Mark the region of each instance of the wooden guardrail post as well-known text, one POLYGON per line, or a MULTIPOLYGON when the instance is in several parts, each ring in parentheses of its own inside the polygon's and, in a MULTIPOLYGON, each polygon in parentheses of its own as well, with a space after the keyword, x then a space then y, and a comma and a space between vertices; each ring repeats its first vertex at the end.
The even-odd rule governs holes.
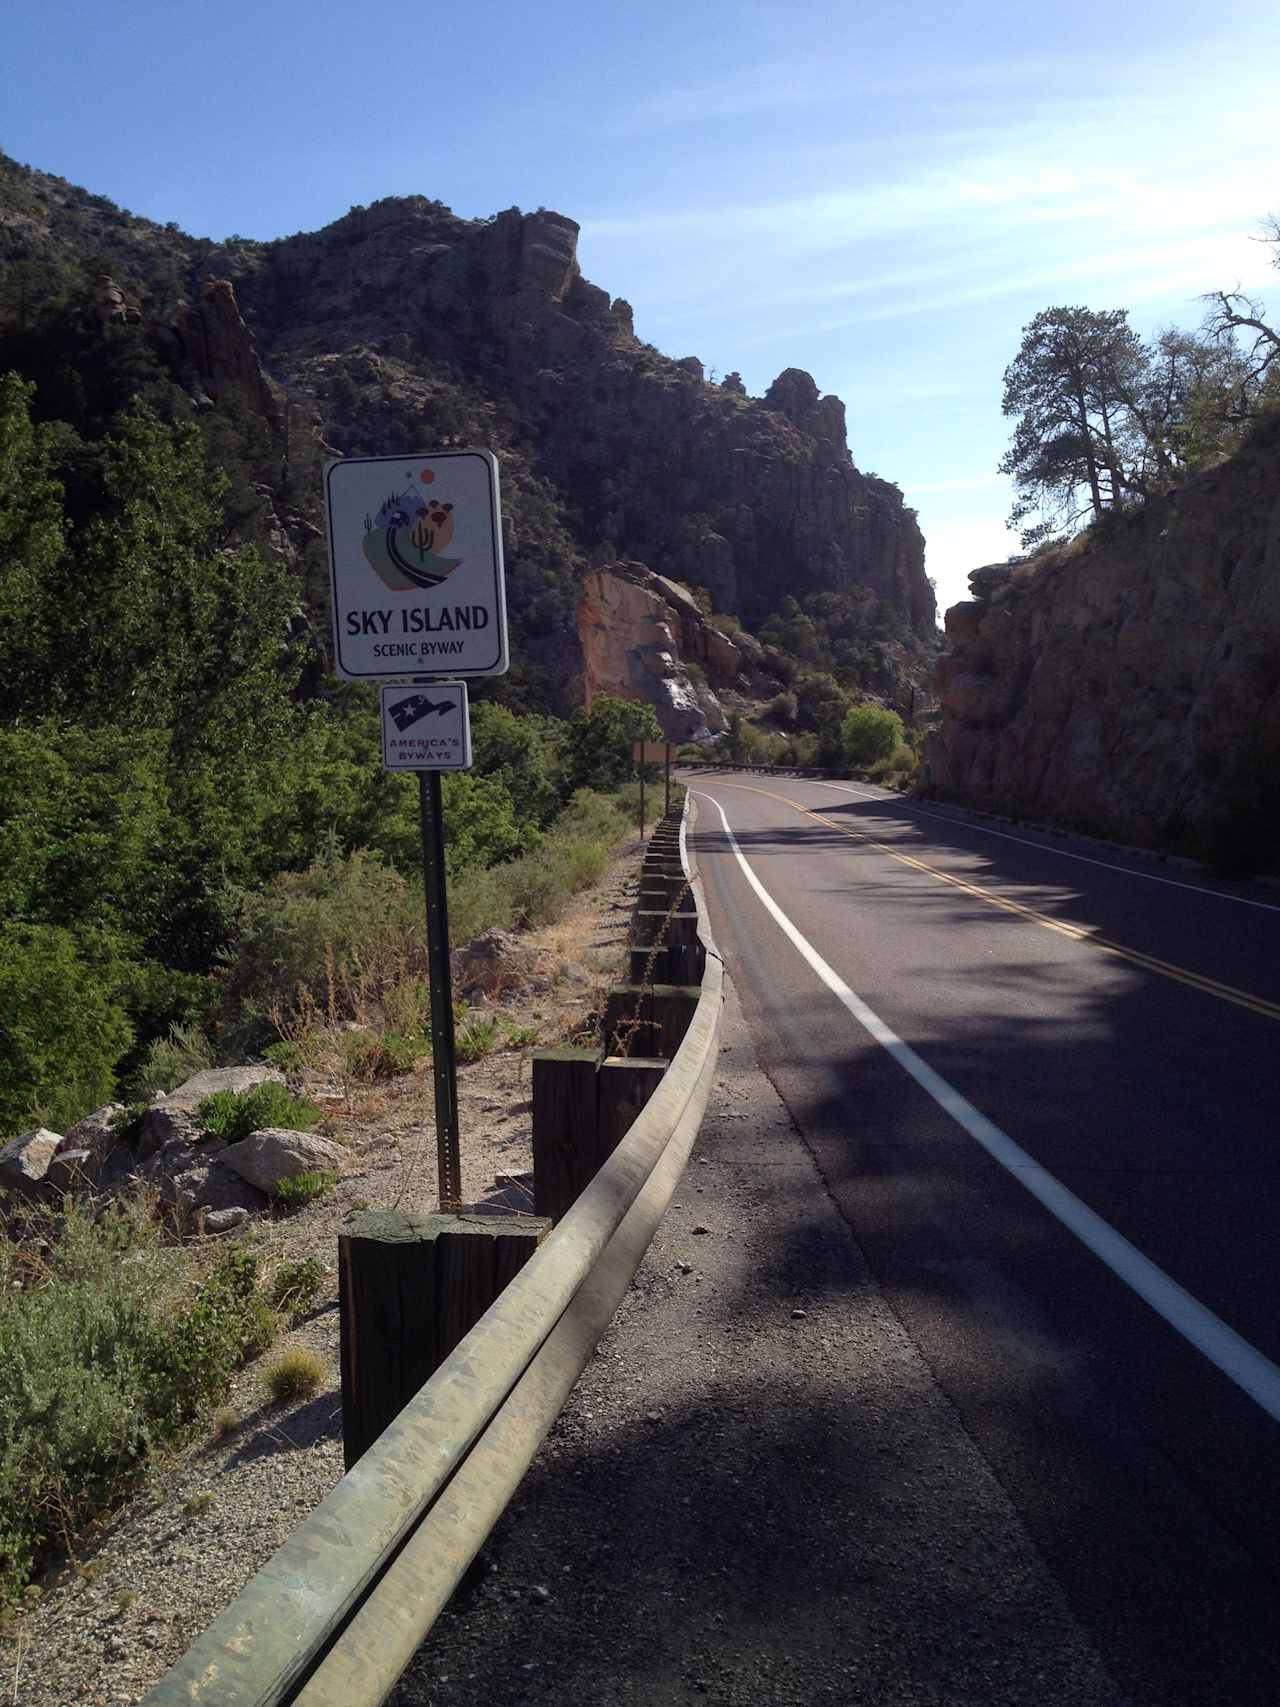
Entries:
POLYGON ((652 1057, 607 1058, 603 1049, 549 1048, 533 1052, 533 1137, 535 1210, 558 1221, 608 1159, 659 1084, 669 1061, 652 1057))
POLYGON ((605 1052, 602 1048, 537 1048, 532 1054, 532 1140, 535 1212, 558 1221, 596 1170, 594 1166, 584 1171, 584 1159, 594 1154, 597 1100, 596 1077, 605 1052))
POLYGON ((689 985, 700 984, 706 962, 706 950, 700 942, 692 945, 664 947, 660 946, 632 947, 629 952, 628 982, 632 984, 653 983, 671 985, 689 985))
POLYGON ((395 1211, 370 1211, 355 1217, 339 1237, 340 1351, 345 1469, 350 1469, 511 1281, 551 1227, 549 1221, 527 1216, 468 1213, 412 1217, 395 1211))
POLYGON ((597 1081, 597 1136, 602 1165, 628 1131, 660 1083, 669 1063, 665 1059, 636 1057, 606 1057, 602 1063, 597 1081))

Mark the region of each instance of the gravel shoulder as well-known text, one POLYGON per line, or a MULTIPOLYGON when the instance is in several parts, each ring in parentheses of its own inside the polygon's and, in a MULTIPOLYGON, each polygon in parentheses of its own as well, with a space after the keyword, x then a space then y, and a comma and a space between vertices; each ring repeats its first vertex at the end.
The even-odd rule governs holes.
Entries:
POLYGON ((497 1707, 540 1701, 656 1707, 685 1702, 903 1704, 912 1707, 1113 1707, 1123 1701, 999 1486, 878 1288, 775 1091, 756 1063, 748 1031, 730 988, 719 1083, 690 1165, 629 1294, 473 1574, 397 1689, 395 1707, 483 1701, 497 1707))
MULTIPOLYGON (((220 1439, 204 1439, 154 1465, 137 1494, 83 1549, 73 1564, 49 1578, 35 1607, 11 1619, 0 1641, 0 1700, 28 1707, 133 1707, 342 1475, 336 1239, 346 1218, 360 1209, 396 1206, 411 1214, 437 1209, 433 1082, 429 1064, 388 1084, 358 1088, 346 1099, 331 1092, 321 1130, 346 1146, 350 1162, 333 1190, 298 1214, 254 1224, 266 1271, 281 1260, 317 1256, 326 1267, 326 1282, 312 1312, 235 1379, 226 1408, 234 1420, 220 1439), (294 1344, 320 1353, 328 1376, 315 1397, 282 1406, 265 1402, 263 1369, 294 1344)), ((523 939, 519 990, 476 1010, 537 1031, 539 1043, 559 1042, 593 1025, 606 986, 620 975, 635 899, 640 843, 633 841, 619 849, 602 884, 579 899, 564 920, 523 939)), ((458 1069, 465 1198, 531 1209, 521 1177, 531 1169, 529 1048, 499 1052, 458 1069)))

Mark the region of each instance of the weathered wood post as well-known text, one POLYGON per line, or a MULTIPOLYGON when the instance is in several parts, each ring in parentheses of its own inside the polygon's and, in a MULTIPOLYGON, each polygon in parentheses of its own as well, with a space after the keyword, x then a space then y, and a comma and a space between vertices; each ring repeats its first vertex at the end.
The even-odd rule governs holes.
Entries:
POLYGON ((534 1217, 475 1213, 410 1216, 394 1211, 371 1211, 355 1217, 339 1237, 340 1347, 345 1468, 350 1469, 490 1306, 549 1231, 550 1222, 534 1217))
POLYGON ((605 1052, 602 1048, 537 1048, 532 1055, 532 1138, 535 1212, 557 1221, 579 1194, 591 1173, 583 1173, 583 1157, 594 1153, 597 1099, 596 1076, 605 1052))

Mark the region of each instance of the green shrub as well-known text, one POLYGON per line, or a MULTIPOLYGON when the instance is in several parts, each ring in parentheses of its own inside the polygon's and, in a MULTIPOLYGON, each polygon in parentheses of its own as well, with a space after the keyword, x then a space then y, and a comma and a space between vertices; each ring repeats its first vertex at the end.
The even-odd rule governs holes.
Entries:
POLYGON ((356 852, 345 858, 331 852, 301 872, 281 874, 261 892, 237 894, 232 939, 224 954, 227 1000, 231 1012, 269 1015, 274 1008, 291 1009, 302 990, 335 1021, 354 1017, 361 998, 375 998, 384 989, 420 973, 425 963, 425 924, 420 896, 374 852, 356 852))
POLYGON ((233 1143, 248 1137, 251 1133, 270 1127, 298 1130, 308 1130, 320 1117, 321 1111, 314 1105, 292 1094, 279 1081, 267 1080, 243 1092, 217 1091, 198 1105, 197 1116, 201 1124, 201 1136, 233 1143))
POLYGON ((498 1042, 500 1034, 500 1026, 497 1018, 474 1016, 468 1016, 457 1029, 455 1035, 455 1048, 458 1061, 470 1063, 481 1059, 492 1053, 498 1042))
POLYGON ((888 759, 904 740, 904 726, 897 713, 875 704, 864 704, 850 709, 844 716, 839 729, 840 748, 846 760, 854 766, 867 766, 888 759))
POLYGON ((72 932, 53 925, 0 925, 0 1135, 13 1134, 38 1120, 62 1130, 89 1110, 107 1100, 114 1090, 114 1067, 133 1039, 133 1031, 119 998, 120 970, 106 949, 92 957, 72 932))
POLYGON ((138 1068, 130 1077, 129 1086, 130 1092, 140 1097, 151 1098, 174 1089, 188 1078, 215 1065, 213 1047, 205 1035, 197 1026, 176 1024, 170 1027, 167 1035, 156 1039, 149 1045, 138 1068))
POLYGON ((300 1209, 323 1195, 337 1183, 338 1176, 335 1172, 319 1170, 305 1170, 277 1181, 273 1195, 276 1201, 285 1209, 294 1210, 300 1209))
POLYGON ((257 1283, 257 1258, 244 1244, 221 1252, 202 1280, 189 1251, 163 1245, 151 1203, 137 1198, 115 1204, 97 1220, 71 1200, 58 1209, 32 1210, 0 1230, 0 1476, 0 1599, 18 1598, 30 1577, 70 1544, 86 1523, 122 1493, 148 1455, 184 1432, 221 1400, 233 1369, 271 1342, 276 1321, 257 1283))
POLYGON ((269 1296, 273 1307, 291 1321, 305 1313, 314 1302, 327 1275, 322 1263, 315 1256, 298 1260, 287 1260, 279 1265, 272 1277, 269 1296))

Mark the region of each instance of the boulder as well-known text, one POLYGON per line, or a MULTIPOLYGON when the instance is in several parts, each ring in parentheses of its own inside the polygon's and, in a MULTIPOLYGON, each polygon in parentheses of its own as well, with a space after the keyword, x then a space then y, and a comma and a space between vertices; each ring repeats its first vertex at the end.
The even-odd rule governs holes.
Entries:
POLYGON ((493 926, 455 951, 453 958, 454 981, 461 995, 470 1000, 506 989, 519 980, 523 969, 523 946, 517 933, 493 926))
POLYGON ((0 1150, 0 1188, 33 1199, 40 1194, 50 1165, 63 1136, 45 1128, 37 1128, 13 1139, 0 1150))
POLYGON ((50 1162, 44 1177, 44 1185, 55 1192, 63 1192, 92 1184, 98 1174, 101 1158, 94 1151, 87 1149, 66 1149, 59 1147, 50 1162))
POLYGON ((347 1153, 341 1146, 311 1133, 266 1127, 223 1151, 219 1161, 261 1191, 272 1195, 282 1180, 305 1172, 316 1171, 340 1173, 347 1159, 347 1153))
POLYGON ((147 1162, 167 1144, 176 1141, 189 1145, 198 1137, 199 1125, 196 1112, 201 1102, 219 1091, 242 1092, 266 1081, 283 1082, 284 1075, 277 1069, 261 1064, 219 1069, 207 1069, 196 1074, 166 1096, 156 1099, 143 1117, 137 1151, 139 1162, 147 1162))
POLYGON ((124 1112, 124 1104, 108 1103, 90 1113, 71 1126, 59 1145, 59 1154, 79 1150, 88 1150, 101 1157, 114 1147, 119 1140, 119 1130, 114 1123, 117 1116, 124 1112))
POLYGON ((195 1211, 198 1223, 206 1234, 215 1235, 222 1234, 246 1223, 249 1218, 249 1211, 241 1206, 218 1210, 211 1210, 206 1213, 201 1209, 195 1211))

